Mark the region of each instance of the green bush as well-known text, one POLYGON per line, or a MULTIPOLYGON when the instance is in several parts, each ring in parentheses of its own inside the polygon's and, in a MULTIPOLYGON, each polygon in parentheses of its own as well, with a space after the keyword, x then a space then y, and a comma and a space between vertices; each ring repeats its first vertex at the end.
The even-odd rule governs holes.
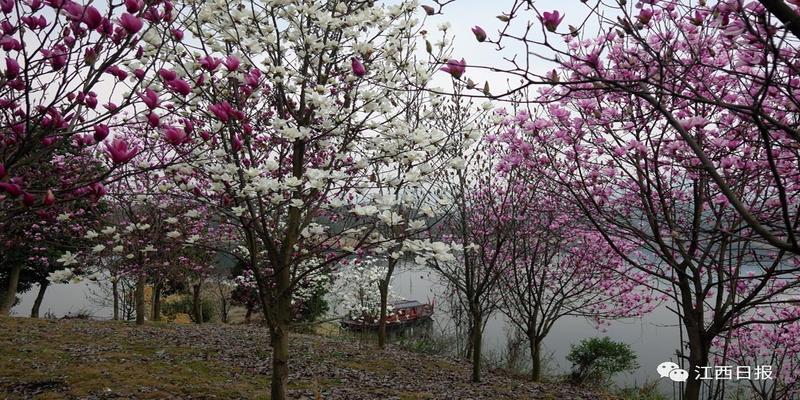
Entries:
POLYGON ((607 337, 584 339, 577 345, 572 345, 567 358, 572 364, 572 371, 570 375, 570 381, 575 384, 586 386, 595 386, 607 383, 612 376, 620 372, 633 370, 638 367, 636 355, 627 344, 613 341, 607 337))
MULTIPOLYGON (((169 319, 174 319, 175 315, 181 313, 189 314, 188 315, 194 323, 193 306, 192 297, 189 295, 184 295, 179 298, 179 300, 167 302, 163 302, 161 306, 161 313, 169 319)), ((203 322, 210 322, 213 318, 216 312, 215 304, 209 299, 201 299, 201 304, 203 316, 203 322)))

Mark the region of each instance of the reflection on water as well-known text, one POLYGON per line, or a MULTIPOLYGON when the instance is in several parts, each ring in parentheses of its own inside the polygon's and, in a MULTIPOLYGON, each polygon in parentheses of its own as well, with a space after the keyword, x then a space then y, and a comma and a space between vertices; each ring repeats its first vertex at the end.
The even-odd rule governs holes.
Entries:
MULTIPOLYGON (((617 385, 639 385, 659 379, 655 369, 662 362, 670 360, 676 361, 675 353, 679 340, 677 318, 662 305, 645 317, 613 321, 601 330, 596 329, 594 324, 582 318, 566 317, 558 321, 544 343, 544 350, 552 356, 549 365, 550 370, 565 372, 571 367, 566 358, 570 345, 578 342, 582 339, 599 336, 608 336, 615 340, 629 344, 638 356, 640 368, 631 374, 617 376, 617 385)), ((96 318, 111 318, 112 310, 89 301, 90 291, 97 285, 88 281, 76 284, 50 285, 41 307, 41 315, 51 313, 58 317, 88 309, 96 318)), ((444 290, 435 277, 426 272, 406 271, 398 274, 393 282, 393 291, 398 296, 423 302, 433 301, 438 305, 447 302, 443 297, 444 290)), ((506 347, 509 325, 502 315, 497 314, 492 317, 487 325, 484 336, 484 349, 488 352, 501 353, 506 347)), ((12 311, 18 315, 28 315, 38 288, 34 288, 21 296, 21 302, 12 311)), ((452 325, 446 312, 437 305, 434 317, 434 329, 452 325)), ((666 394, 672 394, 672 383, 665 379, 660 386, 666 394)))

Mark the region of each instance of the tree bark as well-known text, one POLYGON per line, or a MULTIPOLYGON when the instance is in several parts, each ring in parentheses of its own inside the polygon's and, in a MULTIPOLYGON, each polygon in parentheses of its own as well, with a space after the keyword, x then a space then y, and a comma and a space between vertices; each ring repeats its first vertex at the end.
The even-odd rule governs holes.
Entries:
POLYGON ((11 310, 13 307, 16 300, 17 289, 22 265, 16 264, 12 268, 8 276, 7 286, 4 298, 0 304, 0 316, 9 315, 11 310))
POLYGON ((697 372, 699 368, 708 364, 709 352, 710 343, 706 343, 702 335, 694 334, 696 335, 689 334, 689 366, 687 370, 690 373, 684 389, 684 400, 700 400, 700 392, 702 387, 703 381, 697 378, 697 372))
POLYGON ((392 258, 388 261, 385 277, 378 282, 380 297, 380 311, 378 335, 378 346, 380 349, 384 349, 387 339, 387 329, 388 303, 388 294, 389 286, 393 273, 398 261, 397 259, 392 258))
POLYGON ((538 383, 541 379, 541 341, 537 337, 533 336, 529 336, 532 366, 531 373, 531 380, 538 383))
POLYGON ((156 283, 153 287, 151 298, 151 321, 161 321, 160 314, 160 309, 161 287, 162 287, 161 283, 156 283))
POLYGON ((480 372, 481 368, 482 338, 482 320, 480 312, 473 312, 472 343, 473 346, 472 351, 472 382, 479 383, 481 380, 481 376, 480 372))
POLYGON ((40 309, 46 290, 48 287, 50 282, 46 279, 39 282, 39 289, 31 311, 30 318, 39 318, 40 309))
POLYGON ((139 276, 136 284, 135 295, 136 323, 138 325, 143 325, 145 322, 146 309, 145 300, 145 289, 146 281, 145 276, 142 272, 139 276))
POLYGON ((112 281, 112 286, 113 308, 113 320, 119 320, 119 295, 118 280, 115 276, 112 281))
POLYGON ((388 309, 388 292, 389 280, 383 279, 378 282, 380 297, 380 311, 378 335, 378 346, 380 349, 384 349, 387 337, 387 319, 388 309))
POLYGON ((218 282, 218 284, 220 299, 221 315, 220 315, 222 323, 228 323, 228 315, 229 309, 225 291, 221 283, 218 282))
POLYGON ((202 324, 203 322, 202 302, 201 295, 201 289, 202 283, 198 283, 193 285, 193 314, 196 324, 202 324))
POLYGON ((282 267, 277 274, 276 297, 274 307, 273 317, 270 322, 271 341, 273 353, 272 366, 271 395, 271 400, 285 400, 287 390, 289 369, 288 364, 289 355, 288 351, 289 341, 289 333, 288 331, 291 320, 291 291, 290 293, 291 277, 290 272, 288 267, 282 267))

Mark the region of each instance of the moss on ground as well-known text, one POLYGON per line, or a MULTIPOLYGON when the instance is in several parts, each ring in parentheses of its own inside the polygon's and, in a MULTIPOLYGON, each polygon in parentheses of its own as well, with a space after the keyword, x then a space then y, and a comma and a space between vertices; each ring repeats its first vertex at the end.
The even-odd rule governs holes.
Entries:
MULTIPOLYGON (((205 324, 200 326, 159 322, 138 326, 126 322, 70 320, 46 320, 0 317, 0 399, 104 399, 108 398, 153 399, 268 399, 270 379, 270 350, 267 330, 258 327, 205 324)), ((319 399, 478 399, 594 399, 607 398, 568 387, 538 385, 488 373, 482 384, 469 383, 469 366, 449 359, 408 352, 392 347, 380 351, 371 345, 313 335, 295 334, 290 342, 291 370, 288 387, 290 398, 319 399)))

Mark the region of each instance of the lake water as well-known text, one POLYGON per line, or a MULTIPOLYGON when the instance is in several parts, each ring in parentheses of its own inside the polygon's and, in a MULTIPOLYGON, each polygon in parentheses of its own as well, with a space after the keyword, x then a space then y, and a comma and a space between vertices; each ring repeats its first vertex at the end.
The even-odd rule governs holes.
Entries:
MULTIPOLYGON (((567 372, 571 364, 565 358, 572 344, 578 343, 582 339, 607 335, 614 340, 629 344, 638 356, 639 368, 632 373, 618 376, 615 380, 619 386, 631 386, 657 380, 656 366, 662 362, 670 360, 676 361, 675 352, 679 344, 677 318, 662 305, 645 317, 611 321, 610 325, 601 330, 596 329, 592 323, 582 318, 569 317, 558 321, 543 345, 545 352, 552 355, 546 366, 553 371, 567 372)), ((73 284, 52 285, 48 288, 40 311, 41 316, 49 312, 57 316, 88 309, 96 318, 111 318, 112 312, 111 308, 98 306, 89 301, 89 291, 95 284, 87 282, 73 284)), ((444 290, 435 277, 426 272, 405 271, 398 274, 392 284, 393 293, 401 297, 422 301, 434 300, 439 305, 447 302, 442 296, 444 290)), ((502 315, 495 315, 489 320, 484 335, 484 351, 497 353, 505 351, 509 326, 502 315)), ((37 287, 22 295, 21 302, 12 311, 19 315, 28 315, 36 295, 37 287)), ((450 322, 448 315, 437 308, 435 327, 447 326, 450 322)), ((662 392, 669 395, 673 394, 673 385, 666 377, 659 385, 662 392)))

